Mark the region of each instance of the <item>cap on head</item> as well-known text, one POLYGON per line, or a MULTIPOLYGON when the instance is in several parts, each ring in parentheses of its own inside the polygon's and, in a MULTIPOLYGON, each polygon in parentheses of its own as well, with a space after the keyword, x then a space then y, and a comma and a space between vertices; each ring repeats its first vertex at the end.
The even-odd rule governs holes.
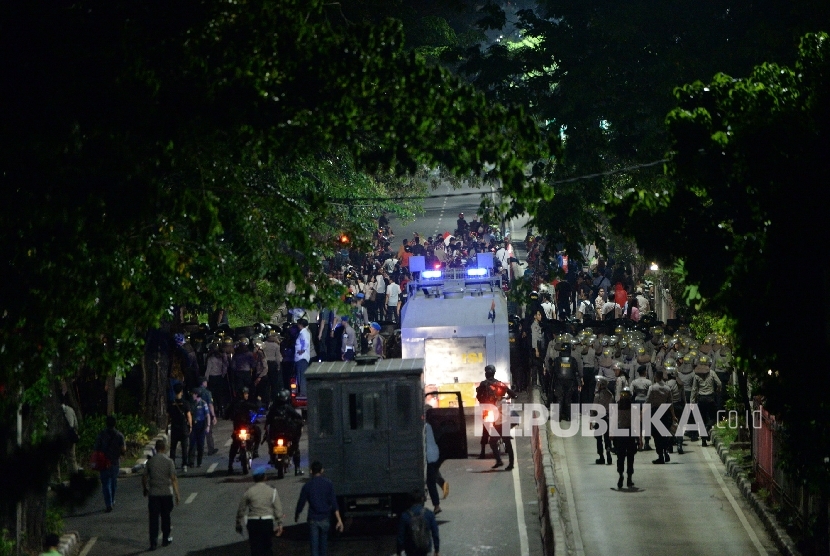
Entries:
POLYGON ((256 467, 252 470, 252 474, 255 481, 263 481, 265 478, 266 466, 261 465, 256 467))
POLYGON ((243 387, 242 389, 242 393, 244 394, 249 393, 249 388, 247 387, 243 387))
POLYGON ((184 388, 182 384, 180 383, 175 383, 173 386, 173 390, 175 394, 177 394, 182 393, 184 388))
POLYGON ((350 319, 348 315, 345 315, 341 317, 341 321, 344 322, 349 322, 350 319))
POLYGON ((356 298, 359 299, 363 299, 365 298, 365 294, 361 292, 360 292, 356 294, 356 298))
POLYGON ((379 331, 381 330, 381 326, 379 323, 375 322, 371 322, 370 325, 371 328, 376 330, 379 331))

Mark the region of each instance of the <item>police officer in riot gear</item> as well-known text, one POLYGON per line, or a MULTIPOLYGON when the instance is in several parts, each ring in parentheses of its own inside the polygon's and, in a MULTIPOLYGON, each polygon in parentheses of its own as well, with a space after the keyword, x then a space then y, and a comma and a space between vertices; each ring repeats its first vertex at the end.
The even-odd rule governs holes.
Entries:
POLYGON ((295 469, 295 476, 304 474, 300 468, 300 454, 299 445, 302 433, 303 419, 301 415, 290 403, 290 391, 283 389, 277 393, 276 399, 271 405, 267 414, 265 427, 266 435, 266 439, 271 439, 277 434, 282 432, 290 437, 294 450, 293 457, 293 461, 295 469))
POLYGON ((555 340, 560 355, 553 360, 551 371, 556 399, 560 406, 560 413, 559 420, 565 419, 567 421, 571 421, 571 404, 574 390, 581 391, 582 381, 581 363, 571 355, 571 341, 569 337, 560 336, 555 340))
POLYGON ((512 443, 512 439, 508 433, 503 435, 501 414, 502 408, 502 402, 505 397, 512 399, 518 395, 504 383, 495 379, 496 368, 492 365, 486 365, 485 370, 485 380, 480 382, 476 390, 477 400, 481 403, 497 406, 498 410, 492 425, 499 437, 494 436, 490 437, 485 424, 481 441, 481 453, 478 459, 484 459, 484 447, 488 441, 497 462, 491 467, 496 468, 503 466, 498 447, 498 441, 500 436, 504 443, 509 462, 506 471, 512 470, 514 463, 514 453, 512 443))

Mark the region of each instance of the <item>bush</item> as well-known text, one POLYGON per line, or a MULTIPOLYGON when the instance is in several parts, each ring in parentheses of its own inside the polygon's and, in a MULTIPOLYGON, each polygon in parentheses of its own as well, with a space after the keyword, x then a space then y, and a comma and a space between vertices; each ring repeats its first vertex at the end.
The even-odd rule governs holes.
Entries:
POLYGON ((0 532, 0 556, 12 556, 15 551, 15 544, 14 540, 10 537, 10 533, 7 529, 3 529, 0 532))
POLYGON ((52 534, 62 535, 64 531, 64 525, 63 512, 57 507, 51 506, 46 509, 45 530, 47 534, 54 533, 52 534))

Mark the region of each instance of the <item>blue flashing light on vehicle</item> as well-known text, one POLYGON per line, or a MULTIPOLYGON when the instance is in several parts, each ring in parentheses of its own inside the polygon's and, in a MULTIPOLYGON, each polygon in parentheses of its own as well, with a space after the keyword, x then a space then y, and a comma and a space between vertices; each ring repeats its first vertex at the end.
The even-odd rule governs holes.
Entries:
POLYGON ((442 274, 443 273, 439 270, 427 270, 429 271, 424 271, 421 273, 421 277, 426 279, 430 279, 441 278, 442 274))
POLYGON ((467 275, 470 276, 486 276, 488 273, 488 269, 484 268, 471 268, 467 269, 467 275))

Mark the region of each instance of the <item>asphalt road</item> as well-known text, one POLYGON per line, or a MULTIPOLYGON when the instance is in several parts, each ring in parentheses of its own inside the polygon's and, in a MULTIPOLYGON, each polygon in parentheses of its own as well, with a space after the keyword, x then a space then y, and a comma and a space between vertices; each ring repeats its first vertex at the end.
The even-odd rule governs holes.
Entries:
POLYGON ((700 442, 686 442, 684 455, 672 454, 670 463, 656 466, 650 462, 657 457, 654 451, 638 452, 635 457, 633 488, 617 489, 616 457, 613 466, 594 464, 597 457, 595 439, 577 435, 569 438, 556 438, 553 446, 563 457, 569 476, 566 485, 576 524, 575 535, 583 550, 578 553, 592 556, 630 554, 662 556, 668 554, 676 554, 709 556, 715 554, 756 555, 778 554, 776 547, 726 471, 714 447, 702 447, 700 442))
MULTIPOLYGON (((487 460, 478 460, 478 439, 473 432, 473 424, 471 416, 468 423, 469 460, 446 460, 441 469, 443 475, 450 483, 450 496, 443 502, 439 522, 443 555, 540 555, 538 512, 529 439, 516 438, 517 464, 514 471, 492 470, 493 460, 488 448, 487 460)), ((230 423, 222 420, 217 427, 216 438, 220 453, 204 459, 201 469, 192 469, 186 475, 179 472, 181 503, 172 513, 174 543, 158 550, 168 554, 209 556, 250 554, 246 536, 239 536, 234 529, 235 512, 242 494, 252 483, 250 476, 237 475, 226 476, 228 449, 224 442, 230 438, 230 423)), ((149 547, 147 507, 138 475, 120 478, 113 513, 105 513, 102 495, 99 491, 85 506, 65 519, 67 530, 78 530, 83 540, 84 556, 124 556, 143 553, 149 547)), ((330 555, 335 556, 391 555, 395 553, 396 519, 363 518, 347 520, 344 534, 333 533, 330 540, 330 555)), ((277 480, 270 469, 268 483, 277 488, 287 518, 284 535, 275 542, 275 554, 309 555, 307 529, 302 516, 299 524, 293 523, 293 513, 302 485, 309 477, 295 477, 291 470, 284 480, 277 480)), ((301 445, 303 455, 302 468, 308 469, 306 445, 304 440, 301 445)))

